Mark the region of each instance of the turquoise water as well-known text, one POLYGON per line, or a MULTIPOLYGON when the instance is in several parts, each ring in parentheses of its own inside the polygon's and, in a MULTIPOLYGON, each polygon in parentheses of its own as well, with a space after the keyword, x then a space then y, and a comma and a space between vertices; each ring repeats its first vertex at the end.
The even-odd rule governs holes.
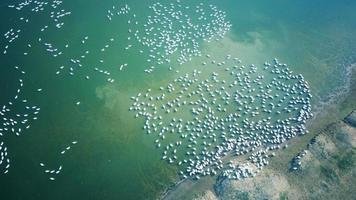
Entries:
MULTIPOLYGON (((38 118, 28 130, 19 137, 9 135, 1 138, 8 148, 11 166, 8 174, 0 176, 1 198, 6 199, 154 199, 170 185, 174 182, 177 176, 177 169, 160 160, 160 154, 153 145, 153 138, 146 135, 142 127, 143 120, 136 120, 128 110, 131 103, 129 98, 141 91, 165 85, 177 75, 166 66, 161 66, 149 75, 143 72, 147 65, 145 56, 135 52, 139 47, 135 47, 130 51, 124 51, 122 47, 127 44, 127 18, 115 18, 109 24, 105 13, 114 5, 123 6, 126 2, 141 20, 151 13, 147 7, 157 1, 78 1, 64 1, 62 7, 73 14, 62 18, 65 23, 62 29, 54 28, 52 24, 45 32, 40 32, 40 27, 51 24, 45 14, 36 16, 31 13, 16 12, 6 7, 10 2, 0 2, 1 33, 5 33, 11 28, 22 28, 21 36, 9 50, 7 55, 0 55, 0 78, 1 88, 0 105, 6 104, 15 94, 18 78, 22 77, 25 83, 22 94, 31 104, 41 106, 41 112, 38 118), (89 49, 90 53, 83 62, 84 67, 73 76, 68 75, 68 69, 57 77, 55 73, 63 63, 69 64, 68 59, 82 55, 89 49), (53 182, 48 181, 48 176, 39 165, 41 161, 54 168, 63 165, 63 169, 53 182), (64 55, 55 58, 37 42, 38 37, 64 51, 64 55), (112 85, 106 81, 107 77, 92 70, 96 66, 111 71, 115 81, 112 85), (60 151, 74 140, 78 141, 67 154, 61 156, 60 151), (27 75, 22 76, 12 68, 16 65, 21 66, 27 75), (31 15, 29 23, 19 22, 18 17, 31 15), (103 54, 99 51, 106 44, 111 45, 103 54), (122 72, 118 70, 118 65, 128 63, 122 72), (83 46, 81 41, 86 36, 90 37, 83 46), (23 51, 29 51, 29 56, 23 56, 23 51), (27 43, 32 43, 31 49, 26 48, 27 43), (43 88, 43 92, 36 92, 36 88, 43 88), (114 38, 116 43, 110 43, 109 38, 114 38), (104 64, 98 63, 99 59, 105 59, 104 64), (79 107, 74 104, 78 101, 82 102, 79 107), (68 42, 70 49, 63 48, 68 42), (90 75, 90 80, 85 80, 86 75, 90 75)), ((261 64, 276 57, 282 62, 288 64, 292 70, 303 75, 310 85, 313 97, 313 105, 316 111, 321 101, 327 101, 330 95, 347 85, 346 68, 355 61, 356 33, 355 9, 356 5, 353 1, 286 1, 260 2, 225 0, 221 1, 207 1, 225 12, 233 27, 222 41, 210 43, 203 43, 201 49, 203 54, 220 55, 230 54, 238 57, 245 63, 261 64)), ((182 66, 172 66, 181 73, 191 70, 201 63, 201 58, 196 58, 182 66)), ((181 1, 186 4, 195 5, 200 1, 181 1)), ((5 43, 3 36, 0 41, 1 50, 5 43)))

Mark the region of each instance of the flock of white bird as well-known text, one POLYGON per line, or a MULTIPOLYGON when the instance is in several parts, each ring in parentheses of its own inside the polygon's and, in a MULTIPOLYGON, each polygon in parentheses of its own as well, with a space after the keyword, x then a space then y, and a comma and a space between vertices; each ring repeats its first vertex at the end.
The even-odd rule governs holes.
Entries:
MULTIPOLYGON (((21 2, 17 4, 8 5, 8 8, 14 9, 17 11, 29 11, 32 13, 39 14, 43 12, 47 9, 53 8, 51 9, 54 10, 50 12, 50 19, 52 19, 54 26, 58 28, 59 29, 63 27, 64 23, 62 20, 62 18, 71 14, 71 12, 68 12, 64 10, 66 9, 62 9, 58 10, 63 2, 61 1, 55 0, 51 2, 41 1, 26 0, 23 2, 21 2)), ((4 36, 7 40, 7 43, 4 47, 3 52, 4 55, 8 53, 8 50, 10 46, 14 43, 14 41, 20 37, 21 30, 20 28, 14 29, 15 28, 10 28, 10 30, 5 33, 4 36)), ((18 23, 23 22, 27 23, 31 20, 30 19, 28 15, 24 15, 27 17, 20 17, 18 23)), ((40 29, 42 33, 44 31, 49 27, 48 25, 45 25, 40 29)), ((24 55, 28 55, 28 53, 24 51, 24 55)), ((28 44, 29 47, 31 47, 31 44, 28 44)))
POLYGON ((8 157, 7 147, 5 145, 4 147, 4 142, 1 141, 0 144, 0 157, 1 155, 0 162, 0 170, 5 174, 7 174, 9 171, 10 163, 10 159, 8 157))
MULTIPOLYGON (((115 16, 119 17, 120 23, 127 20, 128 30, 127 44, 123 47, 123 51, 129 51, 133 47, 142 47, 136 52, 130 52, 130 54, 140 53, 149 56, 146 60, 149 65, 144 71, 150 73, 159 65, 165 64, 170 65, 175 64, 171 61, 175 56, 177 63, 182 64, 192 59, 192 57, 201 55, 200 48, 202 41, 206 41, 217 40, 221 38, 229 31, 231 26, 230 22, 226 20, 226 14, 212 5, 207 6, 202 3, 194 7, 185 6, 178 1, 167 5, 156 3, 149 7, 154 14, 146 16, 146 20, 142 22, 137 19, 136 15, 126 3, 124 6, 112 6, 112 8, 107 10, 107 17, 111 23, 115 16)), ((64 22, 60 21, 62 18, 71 14, 61 7, 63 1, 53 1, 49 3, 45 1, 36 1, 29 0, 15 5, 9 5, 9 7, 20 11, 27 8, 36 13, 40 13, 52 8, 49 18, 53 19, 57 28, 62 28, 64 22)), ((81 43, 86 49, 81 55, 74 56, 68 55, 68 63, 63 63, 55 73, 61 75, 63 70, 67 70, 69 75, 73 76, 78 71, 85 68, 85 60, 89 55, 91 51, 93 56, 103 55, 111 45, 118 44, 112 36, 100 51, 96 49, 90 49, 85 46, 89 37, 85 36, 81 43)), ((65 50, 69 48, 71 44, 66 44, 61 49, 55 43, 46 42, 40 37, 36 41, 44 46, 45 51, 49 52, 51 56, 56 57, 66 54, 65 50)), ((116 82, 109 65, 105 63, 105 59, 99 59, 97 64, 90 64, 94 71, 107 76, 106 80, 110 83, 116 82)), ((19 37, 21 29, 10 29, 4 36, 9 40, 8 44, 4 47, 4 54, 8 53, 9 44, 19 37)), ((118 71, 122 71, 128 66, 127 62, 117 64, 118 71)), ((41 32, 45 32, 50 26, 50 23, 39 28, 41 32)), ((89 75, 82 76, 87 80, 91 79, 89 75)), ((20 20, 26 20, 28 23, 29 18, 21 17, 20 20)), ((32 48, 30 42, 27 48, 32 48)), ((30 54, 26 51, 24 55, 30 54)))
MULTIPOLYGON (((0 122, 0 137, 4 137, 10 134, 14 134, 19 137, 24 131, 30 128, 32 123, 37 120, 41 110, 39 106, 30 105, 27 99, 22 94, 24 84, 23 77, 26 73, 21 67, 15 66, 14 68, 19 71, 21 77, 18 80, 18 87, 15 95, 7 104, 3 105, 0 113, 1 117, 0 122)), ((10 48, 21 36, 21 34, 26 34, 21 30, 26 30, 27 23, 31 22, 31 17, 45 13, 50 10, 48 18, 53 22, 53 27, 60 29, 64 24, 62 18, 71 14, 61 7, 63 1, 54 0, 50 2, 43 1, 26 0, 17 4, 8 5, 8 8, 14 9, 22 15, 24 16, 18 18, 18 22, 13 24, 17 26, 17 28, 11 28, 3 35, 5 39, 4 46, 3 55, 8 55, 10 48)), ((0 148, 1 153, 0 168, 5 174, 9 172, 10 164, 10 159, 8 155, 8 150, 1 138, 0 139, 1 143, 0 148)), ((52 44, 43 42, 47 52, 51 53, 53 57, 61 56, 62 52, 57 49, 52 44)), ((33 44, 36 44, 33 42, 29 42, 24 49, 23 55, 28 56, 33 44)), ((40 29, 40 33, 45 31, 51 26, 45 25, 40 29)), ((38 88, 36 92, 43 92, 43 88, 38 88)), ((42 44, 42 39, 40 36, 37 41, 42 44)))
MULTIPOLYGON (((52 169, 54 168, 49 168, 47 167, 46 169, 46 164, 45 164, 42 162, 40 162, 39 166, 45 169, 43 169, 45 173, 49 175, 49 180, 53 181, 57 178, 54 176, 56 176, 61 173, 61 172, 63 168, 63 167, 61 164, 58 168, 52 169)), ((62 155, 63 155, 72 148, 72 146, 78 143, 77 141, 73 141, 72 143, 71 141, 71 145, 69 145, 63 149, 60 153, 62 155)))
MULTIPOLYGON (((166 5, 155 3, 149 7, 153 12, 153 15, 148 15, 146 20, 141 22, 136 15, 126 3, 124 6, 114 6, 107 10, 107 18, 109 23, 114 23, 117 16, 122 24, 123 20, 127 21, 128 30, 127 43, 123 48, 124 51, 129 51, 130 54, 138 54, 149 55, 146 60, 149 65, 144 71, 150 73, 155 69, 155 65, 167 64, 172 65, 171 61, 175 55, 178 64, 182 64, 192 59, 192 57, 201 55, 200 48, 202 41, 206 41, 219 40, 229 31, 231 26, 230 22, 226 20, 226 14, 212 5, 206 6, 202 3, 194 7, 183 6, 179 1, 166 5), (132 47, 137 47, 134 51, 132 47), (194 12, 194 15, 189 14, 194 12)), ((76 57, 71 57, 69 64, 64 64, 55 72, 59 76, 65 68, 69 69, 69 74, 72 76, 85 67, 85 60, 89 55, 91 51, 94 56, 102 55, 103 57, 111 45, 120 45, 112 36, 100 51, 96 49, 91 50, 87 47, 83 54, 76 57)), ((107 68, 106 60, 100 58, 97 64, 95 64, 94 71, 107 76, 107 82, 111 83, 115 82, 112 71, 107 68)), ((128 65, 127 61, 123 63, 117 64, 119 71, 123 71, 128 65)), ((85 36, 81 43, 84 47, 89 37, 85 36)), ((91 76, 85 75, 85 79, 89 80, 91 76)), ((65 46, 68 48, 69 44, 65 46)))
MULTIPOLYGON (((149 51, 149 57, 147 61, 151 65, 144 71, 150 73, 154 70, 156 65, 172 65, 173 57, 176 57, 177 64, 182 64, 190 60, 196 56, 201 56, 201 52, 200 49, 202 41, 208 42, 221 39, 230 30, 231 24, 230 22, 226 20, 226 14, 213 5, 206 6, 203 2, 194 7, 186 6, 180 3, 180 1, 166 5, 158 2, 149 7, 153 11, 153 15, 149 15, 143 24, 136 21, 133 28, 128 30, 140 44, 149 51)), ((128 23, 133 22, 129 20, 128 23)))
POLYGON ((307 131, 305 127, 306 120, 312 116, 310 100, 311 96, 308 85, 301 74, 295 75, 286 64, 279 63, 277 59, 270 63, 266 62, 262 66, 248 65, 243 65, 238 58, 233 58, 229 55, 219 61, 213 59, 211 55, 206 55, 207 60, 202 63, 205 71, 194 70, 190 73, 180 75, 165 87, 161 87, 157 90, 150 89, 146 92, 130 97, 133 103, 129 110, 136 113, 135 118, 141 117, 145 120, 143 128, 148 134, 153 135, 155 144, 162 152, 162 159, 171 164, 179 165, 182 178, 194 177, 198 179, 202 176, 215 175, 219 172, 224 176, 234 179, 240 179, 255 175, 268 164, 268 158, 275 155, 274 150, 280 149, 290 139, 298 135, 304 135, 307 131), (234 156, 246 156, 246 162, 234 162, 234 156), (214 68, 218 71, 208 72, 214 68), (225 158, 230 161, 226 163, 225 158))
MULTIPOLYGON (((24 82, 22 78, 26 73, 17 66, 15 66, 15 70, 19 71, 19 76, 22 76, 18 80, 18 86, 16 90, 15 96, 6 104, 2 106, 0 113, 1 118, 0 121, 1 122, 0 127, 0 137, 8 136, 8 134, 13 134, 19 137, 27 128, 28 130, 35 119, 36 121, 41 110, 39 106, 30 105, 27 99, 22 97, 22 90, 24 86, 24 82)), ((8 158, 7 147, 5 147, 4 143, 5 142, 1 141, 1 158, 0 167, 6 165, 5 169, 4 169, 3 173, 7 174, 10 166, 10 159, 8 158)))

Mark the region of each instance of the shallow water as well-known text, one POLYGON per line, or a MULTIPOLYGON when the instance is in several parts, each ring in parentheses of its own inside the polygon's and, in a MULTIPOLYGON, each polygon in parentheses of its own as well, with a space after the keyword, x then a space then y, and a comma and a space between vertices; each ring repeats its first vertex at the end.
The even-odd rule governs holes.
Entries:
MULTIPOLYGON (((40 118, 33 123, 31 128, 19 137, 10 135, 2 138, 8 148, 11 165, 9 173, 0 177, 1 198, 9 199, 153 199, 175 181, 177 174, 175 168, 160 160, 160 155, 153 145, 153 138, 146 135, 142 127, 143 120, 136 120, 128 110, 130 103, 129 98, 141 91, 166 85, 176 75, 174 69, 182 73, 190 71, 196 66, 201 65, 201 58, 196 58, 181 66, 172 66, 174 70, 170 72, 167 66, 161 66, 149 75, 143 72, 147 64, 144 56, 135 52, 134 46, 131 52, 122 50, 128 36, 126 19, 117 18, 107 24, 106 11, 114 5, 118 7, 127 3, 138 16, 144 16, 150 13, 147 6, 157 1, 132 1, 128 2, 114 1, 81 1, 65 1, 62 6, 73 14, 62 19, 66 23, 62 29, 51 27, 42 34, 39 27, 49 24, 48 19, 40 16, 31 18, 29 23, 23 23, 23 32, 14 46, 10 47, 7 55, 0 54, 0 76, 1 90, 0 105, 4 104, 12 98, 17 87, 16 83, 20 75, 12 67, 17 65, 27 72, 23 77, 25 84, 22 95, 32 104, 41 106, 40 118), (66 72, 57 77, 54 72, 70 58, 79 56, 89 49, 91 53, 82 64, 90 66, 77 71, 76 76, 70 76, 66 72), (63 165, 63 170, 53 183, 49 181, 47 176, 39 166, 40 161, 52 167, 63 165), (37 42, 38 37, 61 48, 65 53, 56 59, 37 42), (92 71, 94 66, 110 70, 115 80, 114 84, 106 82, 106 76, 92 71), (59 152, 74 140, 79 141, 69 152, 62 156, 59 152), (99 50, 113 37, 117 45, 111 45, 102 55, 99 50), (122 71, 118 71, 118 65, 128 62, 128 66, 122 71), (81 41, 86 36, 90 37, 83 46, 81 41), (25 46, 32 40, 31 51, 25 46), (69 49, 62 48, 66 43, 71 44, 69 49), (23 56, 23 51, 29 51, 29 56, 23 56), (104 65, 99 63, 98 59, 105 59, 104 65), (38 88, 43 88, 42 92, 34 92, 38 88), (82 102, 79 107, 74 104, 78 101, 82 102), (85 80, 86 75, 90 76, 90 80, 85 80)), ((355 62, 356 39, 355 2, 349 1, 326 2, 322 1, 281 1, 252 3, 248 1, 222 0, 224 1, 207 1, 225 12, 232 25, 232 29, 222 41, 210 43, 203 43, 201 49, 203 53, 219 56, 230 54, 238 57, 245 63, 261 64, 276 57, 283 63, 287 63, 292 70, 303 75, 311 87, 311 92, 314 96, 313 107, 317 110, 321 100, 325 101, 341 87, 345 86, 347 66, 355 62)), ((24 15, 7 8, 5 1, 0 3, 1 33, 20 26, 17 19, 24 15)), ((185 4, 194 5, 199 1, 184 1, 185 4)), ((3 36, 0 41, 1 50, 5 42, 3 36)))

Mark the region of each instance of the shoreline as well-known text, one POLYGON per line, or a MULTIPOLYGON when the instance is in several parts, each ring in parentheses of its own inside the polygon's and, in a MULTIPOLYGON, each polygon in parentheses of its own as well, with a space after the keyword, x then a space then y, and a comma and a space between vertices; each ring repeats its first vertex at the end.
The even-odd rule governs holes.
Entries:
POLYGON ((169 193, 173 191, 181 184, 188 180, 188 178, 184 179, 183 179, 176 182, 167 188, 160 196, 159 200, 163 200, 167 197, 169 193))

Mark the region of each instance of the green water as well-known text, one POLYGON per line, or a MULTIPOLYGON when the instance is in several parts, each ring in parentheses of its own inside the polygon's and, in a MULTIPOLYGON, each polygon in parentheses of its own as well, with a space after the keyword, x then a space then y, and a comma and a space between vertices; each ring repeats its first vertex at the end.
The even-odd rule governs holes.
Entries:
MULTIPOLYGON (((1 199, 154 199, 176 180, 176 169, 160 160, 160 152, 155 149, 152 137, 146 135, 142 129, 143 120, 134 119, 133 114, 128 111, 130 97, 149 88, 157 88, 166 84, 177 75, 166 66, 160 66, 153 74, 147 75, 143 71, 147 65, 144 55, 136 53, 139 47, 135 47, 130 51, 123 51, 128 36, 126 18, 116 18, 109 24, 106 18, 106 11, 114 5, 118 7, 127 3, 136 14, 141 17, 151 13, 147 7, 157 1, 109 1, 78 0, 64 2, 62 7, 73 14, 63 18, 65 25, 59 30, 51 26, 43 33, 39 31, 42 26, 49 24, 48 19, 40 15, 31 17, 29 23, 18 22, 18 18, 25 15, 7 8, 7 1, 0 2, 1 33, 5 33, 10 28, 22 27, 21 36, 9 50, 7 55, 0 55, 0 78, 1 88, 0 105, 6 104, 14 94, 19 76, 12 68, 16 65, 21 66, 27 73, 23 78, 25 83, 23 95, 32 104, 42 107, 39 119, 33 123, 31 128, 20 137, 9 135, 2 138, 8 148, 11 165, 9 174, 0 176, 0 185, 1 199), (84 67, 73 76, 64 73, 59 76, 54 75, 60 65, 68 62, 68 58, 82 55, 87 48, 91 52, 83 62, 84 67), (38 37, 59 47, 69 42, 70 48, 66 49, 62 48, 64 55, 57 58, 52 57, 37 41, 38 37), (53 168, 63 165, 63 170, 53 183, 49 181, 47 176, 39 166, 40 161, 53 168), (115 84, 107 83, 104 75, 95 73, 90 66, 96 66, 112 71, 111 77, 115 78, 115 84), (64 157, 59 152, 74 140, 79 141, 64 157), (115 45, 111 45, 103 54, 98 50, 108 43, 108 38, 115 38, 115 45), (118 71, 118 65, 126 62, 130 64, 122 71, 118 71), (90 36, 84 46, 80 42, 84 36, 90 36), (44 88, 42 93, 34 92, 37 88, 44 88), (29 56, 23 56, 24 49, 29 52, 29 56), (25 46, 32 40, 30 50, 25 46), (88 81, 84 78, 87 74, 92 78, 88 81), (106 61, 102 64, 98 63, 99 58, 106 61), (74 104, 78 101, 82 101, 80 107, 74 104)), ((355 62, 356 36, 356 3, 352 1, 278 1, 253 3, 249 1, 221 0, 223 1, 204 1, 215 5, 225 12, 233 27, 224 39, 219 42, 203 43, 201 49, 203 54, 220 55, 230 54, 239 58, 245 63, 261 64, 276 57, 282 62, 288 64, 293 71, 303 74, 311 87, 314 107, 318 106, 321 99, 325 99, 339 87, 345 85, 345 66, 355 62)), ((201 63, 201 58, 196 58, 182 66, 172 66, 182 73, 190 71, 201 63)), ((199 1, 181 1, 186 4, 196 5, 199 1)), ((0 42, 2 48, 4 42, 3 37, 0 42)))

